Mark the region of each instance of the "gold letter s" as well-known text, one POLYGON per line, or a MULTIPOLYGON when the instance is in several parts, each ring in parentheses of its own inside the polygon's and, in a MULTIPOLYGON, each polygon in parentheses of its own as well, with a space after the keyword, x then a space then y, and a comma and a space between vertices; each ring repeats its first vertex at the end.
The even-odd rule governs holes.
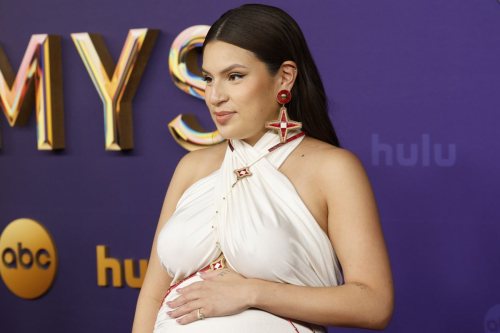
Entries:
MULTIPOLYGON (((197 63, 199 52, 210 26, 202 25, 190 27, 181 32, 174 41, 170 49, 169 62, 170 74, 175 84, 183 91, 191 95, 201 99, 205 99, 205 84, 201 77, 201 72, 197 63)), ((190 151, 204 148, 224 141, 218 131, 210 132, 205 131, 196 120, 194 115, 188 114, 181 114, 173 120, 168 125, 172 135, 176 141, 184 148, 190 151)))

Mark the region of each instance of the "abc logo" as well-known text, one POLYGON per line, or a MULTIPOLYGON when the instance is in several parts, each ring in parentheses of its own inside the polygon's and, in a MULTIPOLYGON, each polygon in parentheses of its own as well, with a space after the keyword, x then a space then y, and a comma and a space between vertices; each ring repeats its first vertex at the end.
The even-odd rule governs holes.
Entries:
POLYGON ((4 230, 0 237, 0 274, 7 287, 16 295, 22 298, 29 299, 33 299, 41 296, 49 289, 54 280, 57 268, 57 258, 56 249, 51 236, 45 227, 39 223, 31 219, 21 218, 10 223, 4 230))

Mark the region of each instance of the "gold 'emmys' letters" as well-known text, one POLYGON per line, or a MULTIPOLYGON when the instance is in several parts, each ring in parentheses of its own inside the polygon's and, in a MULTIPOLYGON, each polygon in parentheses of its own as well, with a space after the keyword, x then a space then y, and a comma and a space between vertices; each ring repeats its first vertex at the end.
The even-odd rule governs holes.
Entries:
POLYGON ((154 29, 131 29, 128 34, 119 59, 115 66, 100 34, 80 33, 70 34, 104 104, 105 150, 124 150, 133 148, 132 100, 154 44, 159 31, 154 29))
MULTIPOLYGON (((61 40, 60 36, 44 34, 32 35, 17 75, 15 75, 3 50, 0 45, 0 105, 11 126, 26 125, 33 105, 36 101, 37 140, 39 150, 63 149, 65 145, 62 82, 61 40)), ((82 33, 72 33, 71 36, 86 68, 102 100, 104 108, 105 150, 124 150, 133 149, 132 101, 149 57, 158 35, 159 29, 130 29, 116 66, 110 55, 100 34, 82 33)), ((186 29, 177 36, 171 47, 169 55, 169 64, 170 74, 175 84, 183 91, 200 99, 205 99, 205 85, 197 62, 204 39, 210 27, 205 25, 196 25, 186 29)), ((188 150, 194 150, 217 144, 224 140, 217 130, 211 132, 203 129, 193 114, 180 114, 167 125, 177 143, 188 150)))
POLYGON ((1 46, 0 47, 0 105, 11 127, 26 125, 36 100, 37 145, 39 150, 48 150, 61 149, 65 147, 62 84, 61 47, 60 36, 43 34, 32 35, 16 76, 1 46))
MULTIPOLYGON (((177 87, 188 94, 201 99, 205 99, 205 83, 202 79, 201 71, 198 66, 198 60, 205 37, 210 27, 205 25, 197 25, 188 28, 181 32, 172 43, 169 55, 169 64, 170 74, 177 87)), ((170 122, 168 126, 171 133, 176 142, 186 149, 191 151, 203 148, 220 143, 224 140, 220 135, 218 131, 209 132, 203 129, 201 125, 196 120, 194 115, 188 114, 180 114, 170 122)))

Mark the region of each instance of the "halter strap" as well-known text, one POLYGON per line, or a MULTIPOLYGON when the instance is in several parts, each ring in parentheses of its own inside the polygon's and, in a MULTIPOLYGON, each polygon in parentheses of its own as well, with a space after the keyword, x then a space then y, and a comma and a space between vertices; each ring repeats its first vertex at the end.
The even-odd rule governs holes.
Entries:
POLYGON ((290 146, 286 149, 277 149, 289 143, 306 135, 305 131, 301 131, 288 138, 285 142, 281 143, 277 135, 271 131, 268 131, 253 147, 241 140, 233 141, 228 139, 228 146, 231 152, 235 154, 234 156, 241 162, 241 166, 249 166, 253 165, 263 158, 269 155, 268 159, 277 170, 283 162, 301 141, 302 140, 297 140, 296 144, 290 146), (277 150, 281 151, 278 153, 272 153, 277 150))

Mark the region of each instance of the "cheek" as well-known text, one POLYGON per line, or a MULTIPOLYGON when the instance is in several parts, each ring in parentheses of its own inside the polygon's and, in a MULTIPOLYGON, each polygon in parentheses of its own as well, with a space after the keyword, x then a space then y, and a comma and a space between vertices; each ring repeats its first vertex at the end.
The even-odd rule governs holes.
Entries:
POLYGON ((248 112, 245 112, 248 119, 255 119, 256 117, 260 117, 274 107, 273 100, 269 90, 274 88, 261 84, 256 84, 248 85, 239 93, 237 98, 239 106, 241 106, 243 110, 248 110, 248 112))

